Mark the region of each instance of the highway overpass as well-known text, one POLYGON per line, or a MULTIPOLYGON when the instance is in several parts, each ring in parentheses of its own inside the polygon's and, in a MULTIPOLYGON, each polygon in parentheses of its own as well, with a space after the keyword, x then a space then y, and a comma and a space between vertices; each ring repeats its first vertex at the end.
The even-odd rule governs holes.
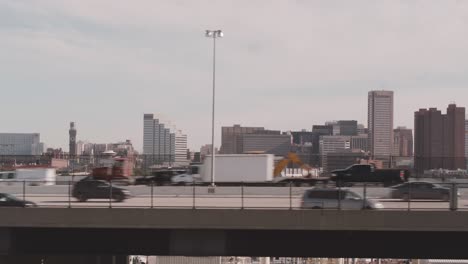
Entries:
POLYGON ((24 255, 154 255, 217 256, 285 256, 308 257, 352 257, 397 258, 468 258, 468 252, 465 248, 465 244, 468 239, 468 212, 458 211, 405 211, 267 210, 207 209, 188 209, 82 208, 78 209, 56 208, 2 208, 0 220, 0 253, 7 256, 24 255))

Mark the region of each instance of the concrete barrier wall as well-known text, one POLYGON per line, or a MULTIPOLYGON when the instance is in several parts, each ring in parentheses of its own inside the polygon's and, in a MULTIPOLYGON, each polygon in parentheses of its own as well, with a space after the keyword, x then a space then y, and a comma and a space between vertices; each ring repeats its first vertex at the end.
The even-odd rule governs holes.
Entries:
POLYGON ((59 228, 88 228, 183 229, 251 230, 330 230, 383 231, 468 231, 468 212, 454 211, 379 211, 291 210, 255 210, 221 209, 149 209, 121 208, 117 209, 91 208, 1 208, 0 227, 36 227, 59 228))

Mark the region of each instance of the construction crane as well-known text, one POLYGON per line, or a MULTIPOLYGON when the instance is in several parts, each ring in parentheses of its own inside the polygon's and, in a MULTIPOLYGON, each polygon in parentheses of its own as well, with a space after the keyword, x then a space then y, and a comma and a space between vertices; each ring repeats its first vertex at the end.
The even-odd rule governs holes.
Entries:
POLYGON ((297 164, 302 169, 304 169, 308 171, 312 168, 311 167, 303 163, 298 156, 298 155, 292 152, 289 152, 286 157, 279 161, 275 167, 274 170, 273 176, 275 177, 279 177, 281 176, 281 172, 287 167, 289 163, 297 164))

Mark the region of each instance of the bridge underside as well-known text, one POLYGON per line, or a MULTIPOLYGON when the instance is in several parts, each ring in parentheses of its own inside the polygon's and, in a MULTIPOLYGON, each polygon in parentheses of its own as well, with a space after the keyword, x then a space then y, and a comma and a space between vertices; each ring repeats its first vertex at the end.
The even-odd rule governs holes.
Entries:
POLYGON ((468 252, 465 248, 465 243, 468 239, 468 232, 390 231, 326 231, 276 230, 188 230, 154 229, 114 229, 92 228, 2 228, 0 234, 0 250, 3 255, 11 256, 44 255, 166 255, 197 256, 283 256, 306 257, 355 257, 378 258, 437 258, 468 259, 468 252))

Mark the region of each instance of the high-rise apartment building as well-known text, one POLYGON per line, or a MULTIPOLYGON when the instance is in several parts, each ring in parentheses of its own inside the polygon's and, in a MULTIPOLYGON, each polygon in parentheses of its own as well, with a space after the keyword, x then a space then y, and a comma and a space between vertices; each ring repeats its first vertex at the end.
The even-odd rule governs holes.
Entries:
POLYGON ((184 166, 189 165, 190 161, 187 156, 187 135, 183 134, 181 130, 177 130, 175 134, 175 155, 174 166, 184 166))
POLYGON ((368 137, 369 143, 368 145, 372 158, 376 159, 389 160, 393 152, 393 114, 394 96, 393 91, 370 91, 368 94, 368 137))
POLYGON ((466 169, 465 156, 465 107, 458 107, 454 104, 450 104, 447 109, 447 114, 443 114, 435 108, 421 109, 415 113, 414 142, 414 160, 417 173, 422 173, 426 170, 435 169, 466 169))
POLYGON ((398 157, 412 157, 413 155, 413 133, 412 129, 409 129, 405 127, 399 127, 395 129, 394 130, 394 145, 393 156, 398 157))
POLYGON ((41 155, 45 149, 44 144, 40 142, 40 133, 0 133, 0 155, 41 155))
POLYGON ((186 160, 187 136, 182 133, 169 123, 163 121, 158 118, 154 118, 154 114, 144 114, 143 135, 143 154, 145 154, 146 163, 156 164, 173 165, 177 160, 177 163, 183 162, 182 159, 186 160))

